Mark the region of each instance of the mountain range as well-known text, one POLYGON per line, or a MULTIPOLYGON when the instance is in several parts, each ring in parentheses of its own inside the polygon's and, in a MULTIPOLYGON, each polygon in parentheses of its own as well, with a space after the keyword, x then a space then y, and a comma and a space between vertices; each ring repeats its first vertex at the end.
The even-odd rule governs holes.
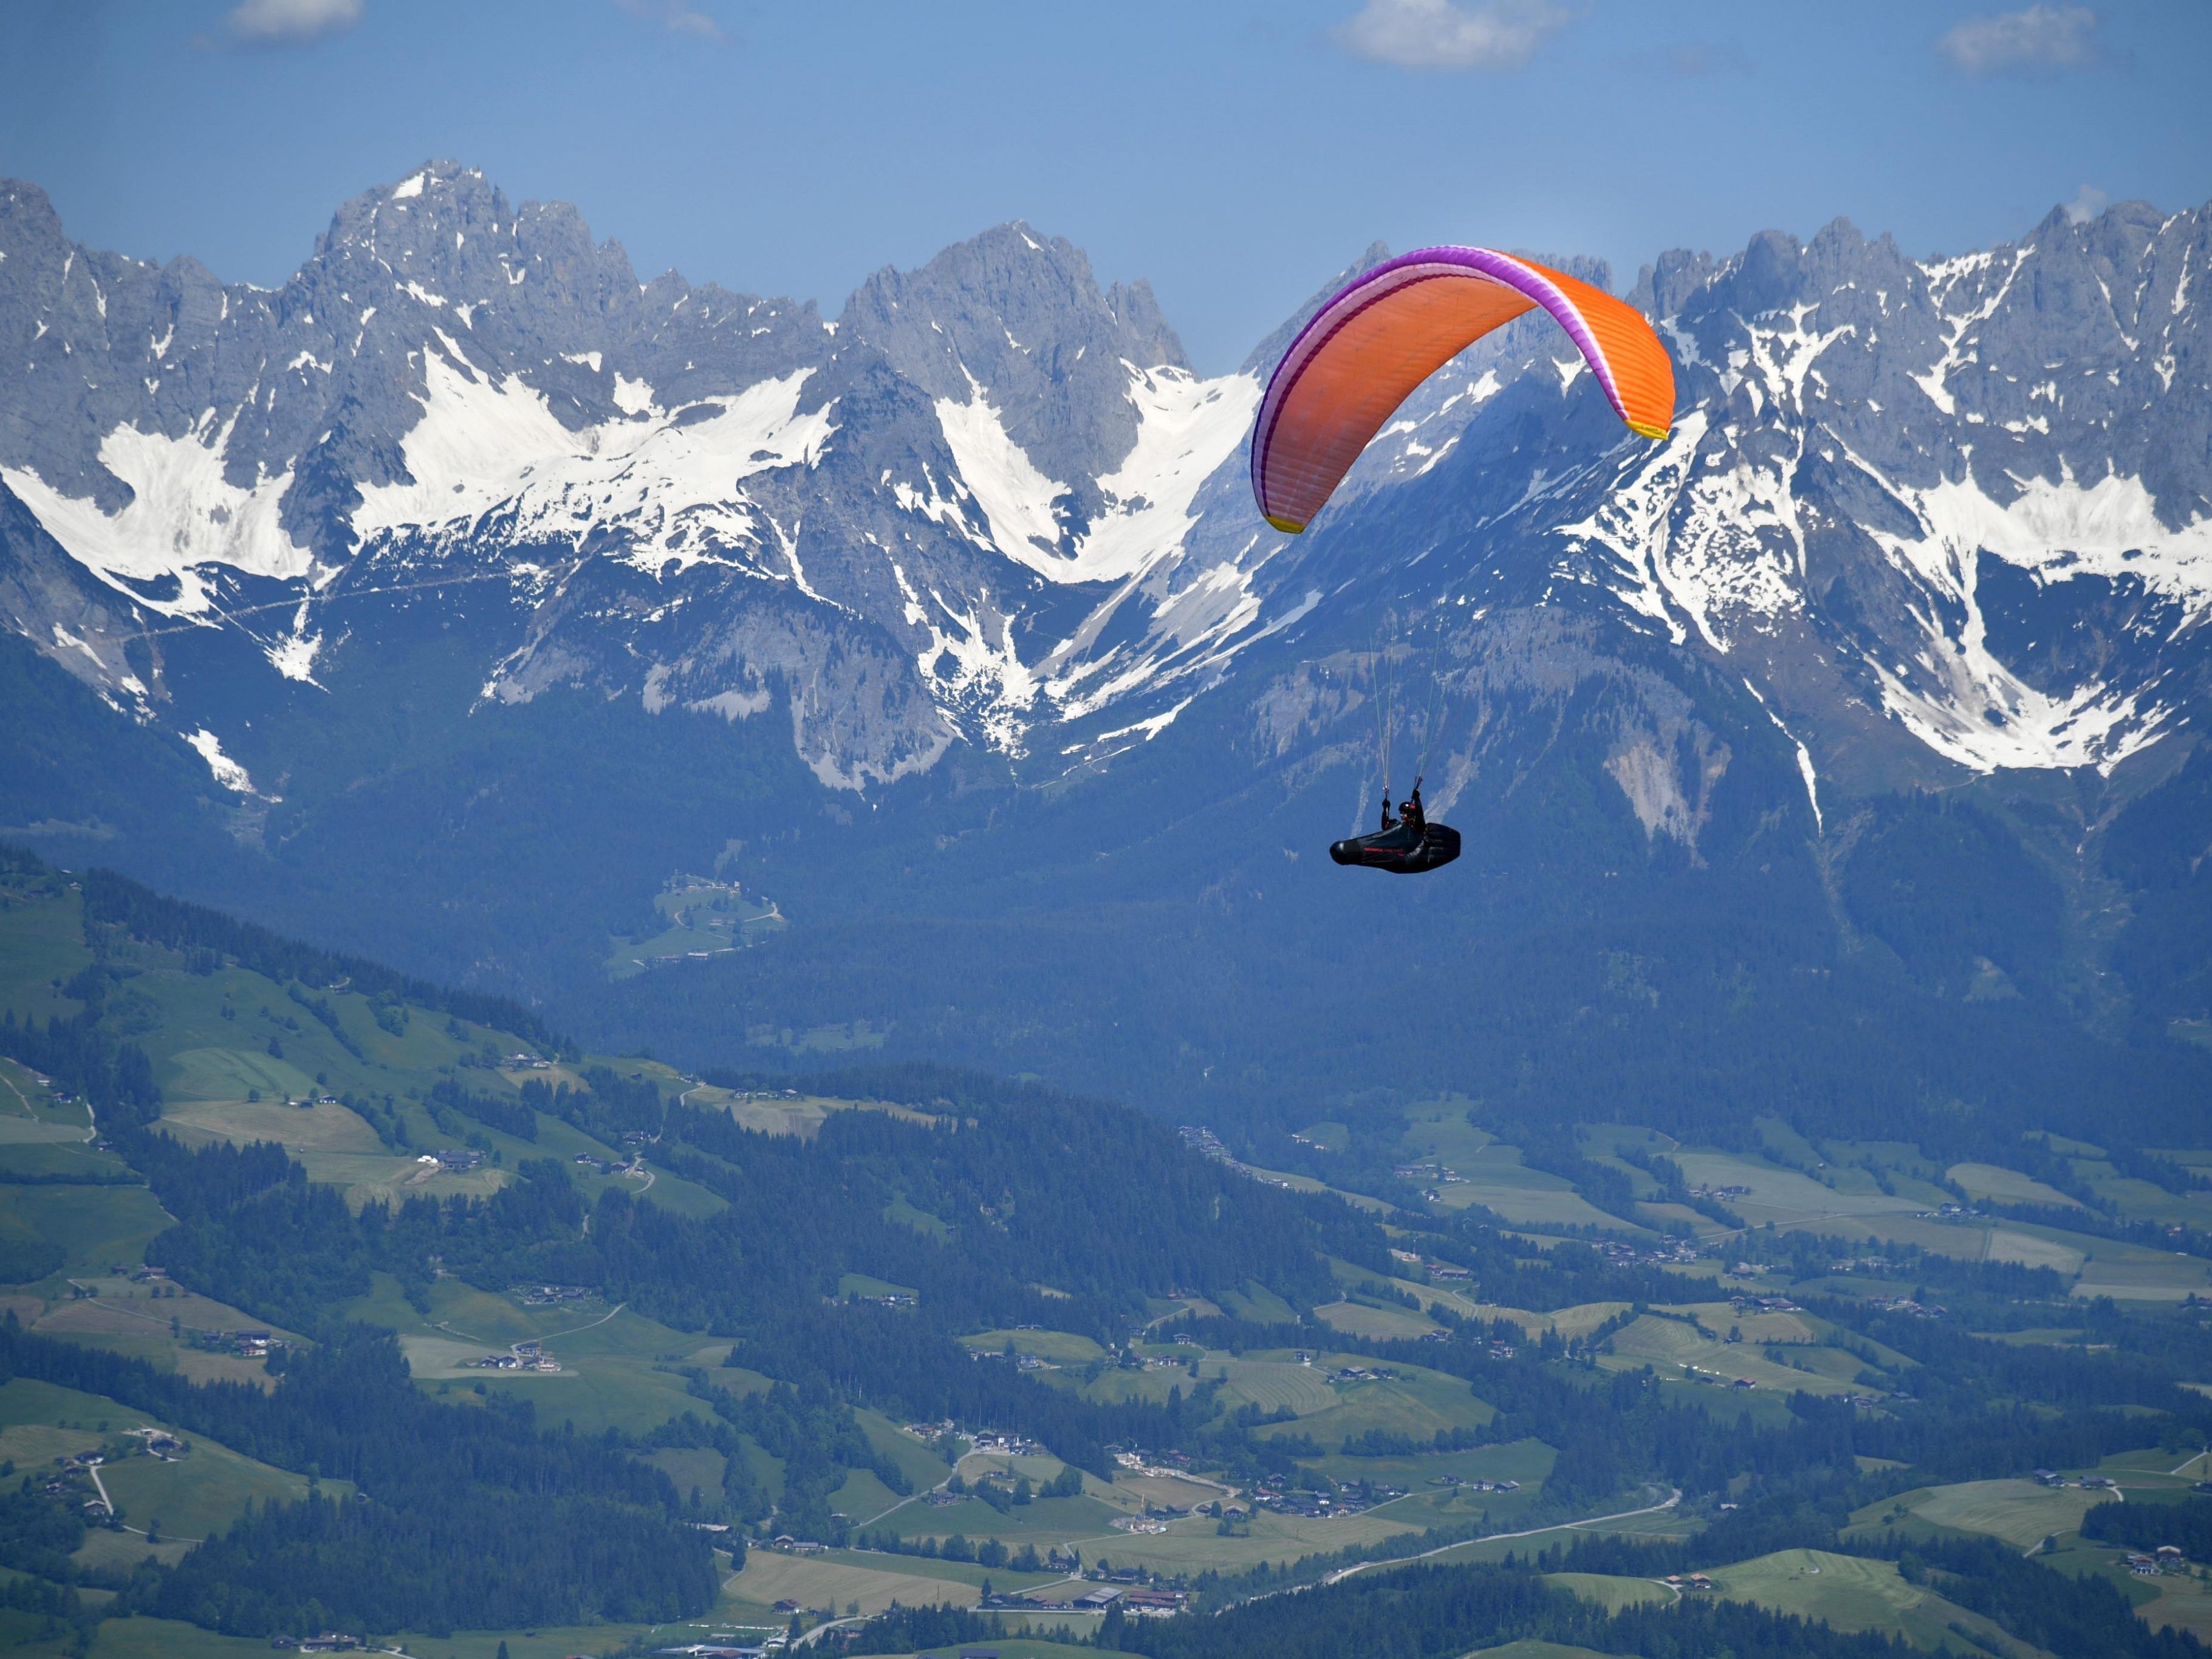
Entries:
MULTIPOLYGON (((1732 257, 1662 253, 1627 287, 1674 357, 1678 414, 1662 444, 1625 434, 1559 332, 1525 319, 1464 353, 1407 404, 1306 536, 1269 530, 1243 477, 1250 416, 1296 315, 1230 374, 1197 373, 1144 283, 1100 285, 1079 249, 1016 222, 864 283, 838 313, 635 271, 564 204, 512 204, 477 172, 438 161, 344 204, 294 279, 274 292, 78 246, 34 185, 0 182, 0 586, 6 834, 66 863, 103 862, 330 944, 538 1000, 594 1036, 709 1060, 793 1064, 857 1047, 982 1063, 1186 1106, 1262 1134, 1422 1091, 1680 1121, 1775 1109, 2044 1122, 2108 1098, 2154 1122, 2212 1088, 2212 772, 2197 738, 2212 691, 2212 367, 2203 342, 2212 210, 2055 212, 2014 244, 1925 260, 1838 221, 1806 243, 1770 231, 1732 257), (773 900, 782 933, 611 984, 609 943, 656 931, 655 894, 684 874, 773 900), (1469 834, 1462 866, 1407 884, 1328 868, 1321 847, 1372 817, 1383 762, 1469 834)), ((1384 249, 1314 276, 1316 305, 1384 249)))

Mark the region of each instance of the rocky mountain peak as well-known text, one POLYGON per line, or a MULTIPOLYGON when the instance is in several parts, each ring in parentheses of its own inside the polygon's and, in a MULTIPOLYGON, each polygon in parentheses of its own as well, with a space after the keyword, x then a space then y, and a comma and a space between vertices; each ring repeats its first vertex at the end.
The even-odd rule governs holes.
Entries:
MULTIPOLYGON (((1286 320, 1237 374, 1201 380, 1142 282, 1102 288, 1080 249, 1013 222, 866 282, 828 327, 813 307, 635 271, 568 206, 511 203, 478 172, 439 161, 348 202, 295 277, 275 293, 220 283, 187 259, 161 269, 76 247, 32 186, 0 192, 0 348, 26 365, 0 381, 1 560, 11 623, 53 660, 146 718, 176 684, 118 645, 155 616, 214 643, 244 639, 279 678, 331 692, 406 613, 366 602, 442 583, 486 697, 523 703, 565 686, 735 721, 782 703, 805 764, 838 788, 872 787, 928 768, 960 741, 1075 766, 1156 737, 1250 653, 1373 629, 1382 611, 1457 618, 1468 661, 1573 627, 1704 660, 1756 690, 1814 787, 1870 788, 2006 768, 2114 768, 2191 720, 2206 671, 2190 640, 2212 607, 2204 531, 2212 392, 2198 337, 2209 216, 2121 205, 2086 223, 2057 213, 2016 244, 1922 261, 1839 219, 1806 240, 1771 231, 1731 256, 1662 253, 1637 285, 1675 359, 1678 421, 1661 445, 1623 435, 1560 330, 1533 313, 1462 353, 1400 410, 1308 536, 1286 540, 1255 520, 1242 464, 1261 379, 1311 306, 1286 320)), ((1314 304, 1389 252, 1379 245, 1316 289, 1314 304)), ((1601 262, 1535 255, 1610 289, 1601 262)))
POLYGON ((963 406, 983 402, 1039 472, 1069 489, 1069 524, 1077 529, 1091 521, 1099 504, 1086 482, 1115 471, 1135 447, 1139 418, 1128 397, 1130 368, 1189 370, 1182 348, 1146 285, 1101 290, 1085 253, 1063 239, 1043 237, 1015 221, 947 248, 915 271, 885 269, 869 277, 847 302, 839 332, 875 346, 899 374, 940 401, 963 406))

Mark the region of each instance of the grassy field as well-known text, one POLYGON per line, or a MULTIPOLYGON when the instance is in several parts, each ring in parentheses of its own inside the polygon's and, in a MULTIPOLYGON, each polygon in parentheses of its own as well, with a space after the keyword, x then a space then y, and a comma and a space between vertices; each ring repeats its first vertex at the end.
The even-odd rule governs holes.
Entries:
POLYGON ((419 1314, 404 1301, 395 1281, 379 1274, 369 1294, 343 1306, 345 1316, 396 1332, 421 1387, 459 1402, 480 1388, 534 1401, 541 1423, 550 1428, 571 1422, 580 1433, 599 1433, 611 1426, 641 1435, 687 1411, 702 1410, 678 1368, 700 1365, 720 1385, 748 1392, 766 1383, 751 1374, 719 1370, 728 1343, 711 1343, 596 1300, 541 1308, 525 1307, 515 1296, 485 1292, 450 1279, 432 1285, 428 1314, 419 1314), (563 1369, 554 1374, 505 1372, 460 1366, 459 1360, 498 1352, 525 1339, 539 1340, 563 1369))
POLYGON ((890 1103, 804 1096, 753 1098, 723 1089, 701 1085, 689 1089, 682 1097, 684 1103, 696 1109, 725 1111, 744 1127, 760 1133, 812 1139, 832 1113, 848 1110, 873 1110, 913 1122, 928 1124, 936 1121, 932 1115, 890 1103))
POLYGON ((1982 1163, 1963 1162, 1951 1165, 1946 1176, 1977 1201, 1988 1200, 2001 1203, 2039 1206, 2075 1209, 2082 1208, 2079 1201, 2048 1185, 2020 1172, 2004 1167, 1982 1163))
MULTIPOLYGON (((1529 1498, 1548 1474, 1557 1454, 1541 1441, 1526 1439, 1461 1451, 1400 1458, 1373 1458, 1333 1455, 1300 1461, 1303 1466, 1339 1481, 1360 1480, 1408 1488, 1410 1492, 1449 1490, 1429 1487, 1428 1483, 1442 1476, 1456 1475, 1462 1480, 1520 1480, 1529 1498)), ((1462 1509, 1478 1510, 1507 1503, 1514 1494, 1468 1493, 1461 1501, 1462 1509)))
POLYGON ((1304 1416, 1330 1409, 1337 1403, 1337 1393, 1328 1383, 1324 1372, 1291 1359, 1216 1358, 1210 1353, 1201 1364, 1201 1377, 1222 1376, 1227 1378, 1221 1399, 1231 1409, 1249 1402, 1266 1413, 1285 1408, 1304 1416))
POLYGON ((1437 1163, 1455 1178, 1432 1187, 1441 1207, 1459 1210, 1479 1205, 1511 1222, 1534 1225, 1594 1225, 1616 1231, 1629 1231, 1633 1224, 1594 1207, 1562 1178, 1526 1167, 1518 1151, 1466 1123, 1464 1106, 1418 1109, 1409 1115, 1402 1144, 1410 1160, 1437 1163))
POLYGON ((67 1254, 63 1275, 86 1278, 105 1276, 111 1266, 135 1266, 143 1261, 145 1246, 171 1222, 148 1189, 137 1187, 0 1185, 0 1226, 12 1233, 33 1235, 62 1247, 67 1254))
POLYGON ((656 935, 635 940, 616 939, 603 969, 611 979, 623 979, 643 971, 665 958, 724 952, 744 948, 787 925, 772 901, 748 900, 736 885, 692 878, 672 885, 654 898, 655 913, 669 925, 656 935))
POLYGON ((2170 1628, 2193 1635, 2201 1642, 2212 1642, 2212 1583, 2176 1575, 2145 1581, 2154 1592, 2154 1599, 2137 1607, 2137 1615, 2154 1628, 2170 1628))
POLYGON ((1632 1606, 1648 1603, 1671 1603, 1680 1598, 1678 1593, 1665 1584, 1649 1579, 1613 1575, 1568 1572, 1547 1574, 1545 1582, 1605 1607, 1608 1612, 1618 1612, 1632 1606))
MULTIPOLYGON (((102 1468, 103 1481, 131 1526, 143 1528, 158 1520, 162 1537, 200 1540, 220 1534, 243 1514, 248 1504, 302 1500, 309 1489, 305 1479, 244 1456, 215 1443, 195 1437, 189 1457, 168 1463, 145 1456, 129 1458, 102 1468)), ((350 1489, 347 1483, 332 1482, 327 1489, 336 1492, 350 1489)))
POLYGON ((1113 1503, 1087 1494, 1067 1498, 1041 1498, 1001 1513, 974 1497, 940 1507, 910 1502, 883 1519, 879 1525, 907 1539, 935 1538, 941 1540, 957 1534, 972 1540, 995 1535, 1017 1549, 1024 1543, 1034 1544, 1041 1553, 1053 1546, 1085 1541, 1086 1559, 1098 1553, 1088 1545, 1105 1539, 1109 1549, 1126 1537, 1110 1528, 1114 1519, 1137 1507, 1126 1498, 1113 1503))
POLYGON ((1117 1566, 1133 1565, 1165 1574, 1197 1572, 1209 1568, 1227 1571, 1244 1570, 1265 1562, 1283 1564, 1312 1553, 1370 1546, 1421 1529, 1412 1523, 1392 1521, 1384 1512, 1314 1520, 1263 1513, 1250 1523, 1250 1536, 1219 1537, 1213 1522, 1199 1518, 1172 1522, 1168 1534, 1150 1535, 1109 1533, 1076 1541, 1087 1563, 1109 1560, 1117 1566))
MULTIPOLYGON (((1708 1317, 1702 1329, 1681 1320, 1646 1314, 1610 1338, 1611 1352, 1601 1356, 1598 1363, 1606 1369, 1626 1370, 1650 1365, 1662 1375, 1725 1386, 1747 1379, 1761 1390, 1835 1395, 1863 1391, 1855 1379, 1864 1363, 1840 1351, 1797 1343, 1789 1352, 1808 1370, 1770 1360, 1747 1333, 1744 1341, 1730 1344, 1715 1331, 1716 1319, 1708 1317), (1814 1364, 1815 1358, 1827 1354, 1837 1357, 1823 1366, 1814 1364)), ((1720 1316, 1728 1316, 1727 1304, 1720 1304, 1720 1316)))
POLYGON ((1603 1302, 1573 1305, 1547 1314, 1493 1304, 1477 1304, 1476 1316, 1486 1321, 1507 1320, 1517 1324, 1532 1337, 1550 1330, 1570 1340, 1582 1337, 1630 1307, 1625 1302, 1603 1302))
POLYGON ((802 1559, 912 1575, 978 1589, 987 1581, 997 1588, 1019 1591, 1063 1581, 1066 1575, 1048 1570, 1025 1573, 931 1558, 901 1556, 871 1551, 831 1549, 822 1555, 802 1559))
POLYGON ((2027 1480, 1994 1480, 1921 1489, 1864 1508, 1851 1516, 1851 1526, 1879 1528, 1886 1518, 1899 1511, 1934 1526, 1995 1536, 2025 1550, 2048 1535, 2075 1531, 2087 1511, 2108 1498, 2078 1487, 2045 1488, 2027 1480))
POLYGON ((1299 1322, 1297 1311, 1279 1296, 1264 1286, 1248 1280, 1236 1290, 1224 1292, 1221 1299, 1224 1310, 1233 1316, 1264 1324, 1299 1322))
POLYGON ((346 1107, 333 1103, 297 1107, 264 1099, 257 1103, 227 1098, 202 1100, 169 1106, 164 1112, 163 1121, 175 1137, 189 1146, 225 1140, 238 1145, 275 1140, 293 1152, 330 1152, 390 1154, 369 1124, 346 1107))
POLYGON ((1346 1300, 1316 1308, 1315 1315, 1332 1329, 1348 1336, 1374 1340, 1416 1340, 1440 1328, 1427 1316, 1393 1305, 1381 1307, 1371 1303, 1346 1300))
MULTIPOLYGON (((141 1529, 158 1519, 163 1535, 188 1540, 206 1538, 239 1517, 248 1502, 304 1498, 308 1487, 304 1479, 241 1455, 204 1437, 183 1435, 191 1450, 176 1462, 164 1462, 143 1455, 113 1458, 101 1468, 101 1478, 128 1525, 141 1529)), ((0 1385, 0 1455, 27 1469, 100 1446, 143 1425, 176 1431, 173 1426, 116 1401, 18 1376, 0 1385)), ((338 1494, 351 1491, 349 1482, 330 1482, 325 1490, 338 1494)), ((142 1540, 125 1547, 133 1559, 145 1552, 142 1540)))
POLYGON ((265 1657, 270 1650, 266 1641, 222 1636, 188 1624, 142 1616, 102 1622, 90 1651, 90 1659, 244 1659, 251 1654, 265 1657))
MULTIPOLYGON (((926 1491, 944 1480, 951 1470, 931 1449, 879 1413, 862 1407, 855 1413, 860 1425, 874 1448, 894 1462, 917 1492, 926 1491)), ((725 1377, 734 1375, 726 1371, 719 1375, 725 1377)), ((726 1381, 722 1386, 733 1386, 726 1381)))
POLYGON ((217 1302, 185 1292, 155 1297, 151 1285, 142 1286, 110 1276, 92 1282, 100 1293, 95 1297, 26 1303, 15 1308, 20 1321, 43 1335, 56 1336, 148 1360, 160 1369, 173 1369, 195 1381, 226 1380, 269 1387, 270 1380, 262 1362, 195 1348, 190 1343, 191 1334, 265 1328, 289 1340, 297 1335, 217 1302))
POLYGON ((1728 1207, 1754 1226, 1771 1220, 1783 1227, 1844 1218, 1909 1213, 1927 1206, 1909 1197, 1884 1195, 1878 1191, 1839 1191, 1794 1170, 1782 1169, 1759 1159, 1723 1152, 1685 1149, 1673 1155, 1689 1184, 1693 1188, 1743 1187, 1748 1193, 1726 1200, 1728 1207))
POLYGON ((1595 1650, 1580 1647, 1533 1639, 1523 1639, 1500 1646, 1479 1650, 1468 1656, 1466 1659, 1610 1659, 1595 1650))
MULTIPOLYGON (((1097 1651, 1091 1647, 1026 1636, 994 1640, 988 1644, 998 1651, 1001 1659, 1087 1659, 1097 1651)), ((1040 1616, 1032 1626, 1049 1630, 1073 1626, 1079 1634, 1089 1623, 1086 1619, 1061 1613, 1040 1616)), ((961 1649, 957 1644, 935 1650, 944 1659, 951 1659, 961 1649)))
MULTIPOLYGON (((1336 1398, 1327 1408, 1301 1415, 1295 1423, 1273 1431, 1265 1426, 1255 1431, 1262 1437, 1272 1432, 1308 1434, 1327 1448, 1376 1430, 1427 1441, 1440 1430, 1481 1426, 1493 1416, 1491 1407, 1474 1396, 1464 1381, 1401 1365, 1390 1367, 1397 1375, 1388 1379, 1329 1384, 1336 1398)), ((1316 1367, 1358 1363, 1350 1356, 1331 1355, 1317 1358, 1316 1367)))
POLYGON ((2118 1300, 2180 1302, 2188 1297, 2212 1295, 2212 1264, 2196 1257, 2154 1250, 2104 1239, 2083 1240, 2085 1261, 2071 1294, 2082 1300, 2107 1296, 2118 1300))
POLYGON ((1926 1586, 1908 1584, 1890 1562, 1802 1549, 1784 1551, 1712 1571, 1718 1594, 1849 1632, 1870 1631, 1899 1638, 1928 1650, 1946 1648, 1954 1624, 1995 1653, 2012 1654, 2018 1646, 1991 1620, 1952 1603, 1926 1586))
POLYGON ((1092 1339, 1076 1334, 1048 1330, 989 1330, 960 1339, 969 1347, 984 1352, 1000 1352, 1011 1342, 1018 1352, 1034 1355, 1054 1363, 1080 1365, 1104 1357, 1105 1351, 1092 1339))
POLYGON ((25 902, 10 897, 0 913, 0 1006, 14 1011, 20 1018, 34 1018, 43 1023, 49 1016, 73 1016, 79 1006, 54 989, 56 980, 64 983, 92 962, 92 953, 83 942, 81 898, 73 891, 25 902))
POLYGON ((843 1611, 855 1601, 865 1614, 883 1611, 895 1601, 908 1606, 939 1604, 973 1607, 981 1601, 977 1584, 905 1570, 902 1557, 873 1556, 866 1565, 850 1559, 854 1553, 839 1551, 837 1559, 781 1554, 769 1550, 749 1551, 745 1566, 734 1581, 732 1592, 744 1600, 769 1604, 787 1598, 808 1607, 843 1611))

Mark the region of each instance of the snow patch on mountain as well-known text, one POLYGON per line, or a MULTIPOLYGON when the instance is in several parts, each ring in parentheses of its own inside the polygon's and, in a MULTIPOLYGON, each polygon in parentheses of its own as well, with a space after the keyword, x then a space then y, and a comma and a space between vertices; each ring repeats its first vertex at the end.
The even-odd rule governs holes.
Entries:
POLYGON ((280 502, 292 479, 289 471, 240 488, 226 480, 227 453, 235 418, 216 430, 212 413, 178 438, 119 425, 101 441, 100 460, 132 491, 132 499, 115 514, 103 513, 94 500, 65 495, 28 469, 0 468, 0 477, 59 545, 94 575, 148 609, 171 617, 201 617, 215 604, 198 568, 222 564, 252 575, 295 580, 309 575, 313 561, 308 550, 295 544, 279 521, 280 502), (173 579, 173 592, 161 591, 173 579))
POLYGON ((2045 584, 2090 576, 2118 580, 2132 575, 2151 591, 2179 601, 2191 618, 2212 611, 2212 519, 2199 519, 2179 529, 2168 529, 2158 517, 2155 501, 2141 479, 2112 473, 2085 489, 2067 469, 2057 483, 2042 477, 2010 480, 2020 492, 2010 503, 2000 505, 1984 490, 1970 471, 1925 490, 1892 488, 1920 520, 1924 532, 1917 541, 1875 532, 1875 539, 1929 580, 1942 580, 1950 570, 1982 550, 2033 573, 2045 584))
POLYGON ((544 396, 514 377, 480 374, 459 353, 426 349, 423 415, 401 441, 410 483, 363 487, 353 527, 362 538, 425 530, 466 534, 484 514, 500 509, 505 539, 582 541, 599 526, 621 524, 630 564, 654 574, 705 562, 744 563, 736 554, 763 545, 760 526, 740 486, 744 479, 771 469, 814 464, 835 429, 830 406, 804 413, 797 407, 811 369, 761 381, 738 395, 647 420, 625 419, 568 432, 554 416, 544 396))
POLYGON ((2094 767, 2104 774, 2162 734, 2171 711, 2155 704, 2144 708, 2137 696, 2094 682, 2062 698, 2049 696, 2022 682, 1988 652, 1976 612, 1964 639, 1936 641, 1922 660, 1923 675, 1915 682, 1871 658, 1885 709, 1931 748, 1973 771, 2094 767))
POLYGON ((322 644, 322 635, 309 629, 311 602, 304 598, 296 610, 289 632, 276 643, 264 647, 264 656, 283 678, 308 684, 316 684, 313 675, 313 663, 322 644))
POLYGON ((1607 583, 1627 609, 1665 625, 1677 644, 1686 635, 1678 617, 1686 617, 1710 647, 1725 654, 1735 643, 1736 629, 1788 614, 1802 605, 1802 532, 1784 464, 1760 465, 1706 445, 1709 416, 1700 408, 1680 417, 1668 441, 1654 455, 1632 457, 1625 475, 1586 518, 1556 527, 1571 556, 1595 545, 1610 552, 1625 582, 1607 583))
POLYGON ((222 787, 237 793, 255 794, 249 774, 243 766, 225 754, 218 736, 203 726, 187 736, 185 740, 206 763, 216 782, 222 787))
POLYGON ((1931 301, 1948 321, 1943 353, 1929 371, 1911 377, 1945 416, 1956 413, 1956 398, 1946 385, 1950 374, 1963 365, 1977 360, 1969 331, 1988 321, 2006 299, 2022 265, 2035 251, 2032 243, 2013 250, 2012 262, 1996 291, 1982 302, 1954 315, 1945 307, 1952 292, 1991 267, 1996 256, 1987 251, 1921 266, 1929 284, 1931 301))
POLYGON ((1109 507, 1079 543, 1075 557, 1062 568, 1063 580, 1121 580, 1179 547, 1195 517, 1192 505, 1206 480, 1243 447, 1263 389, 1256 377, 1239 374, 1206 380, 1171 366, 1146 369, 1125 363, 1132 376, 1130 399, 1139 412, 1137 444, 1117 470, 1097 480, 1109 507))
POLYGON ((969 400, 938 399, 934 408, 963 481, 983 509, 997 550, 1055 583, 1121 581, 1178 550, 1195 516, 1192 507, 1200 488, 1244 443, 1262 389, 1255 377, 1239 374, 1206 380, 1171 365, 1146 368, 1124 362, 1139 425, 1135 446, 1115 471, 1095 480, 1105 507, 1065 553, 1066 537, 1054 507, 1071 489, 1041 471, 1008 431, 984 388, 970 379, 969 400))
POLYGON ((1982 558, 1994 557, 2033 573, 2041 584, 2135 576, 2149 590, 2179 602, 2186 624, 2212 611, 2212 520, 2198 520, 2176 531, 2165 527, 2142 480, 2112 473, 2086 489, 2075 478, 2012 480, 2021 491, 2010 503, 1999 504, 1969 472, 1923 490, 1892 487, 1892 492, 1920 520, 1921 535, 1911 538, 1874 529, 1869 534, 1900 568, 1913 574, 1935 599, 1923 616, 1929 647, 1911 665, 1868 659, 1878 678, 1884 708, 1933 749, 1971 769, 2112 768, 2162 736, 2175 712, 2154 700, 2154 686, 2125 690, 2094 678, 2061 696, 2028 684, 1991 653, 1978 591, 1982 558), (1935 618, 1947 610, 1963 618, 1950 635, 1935 618))
POLYGON ((984 512, 996 549, 1006 556, 1049 577, 1056 575, 1067 562, 1054 551, 1060 540, 1061 528, 1053 512, 1054 503, 1067 492, 1067 486, 1045 476, 1006 429, 999 410, 990 405, 986 390, 969 376, 970 397, 965 403, 939 398, 934 405, 944 438, 962 477, 984 512))

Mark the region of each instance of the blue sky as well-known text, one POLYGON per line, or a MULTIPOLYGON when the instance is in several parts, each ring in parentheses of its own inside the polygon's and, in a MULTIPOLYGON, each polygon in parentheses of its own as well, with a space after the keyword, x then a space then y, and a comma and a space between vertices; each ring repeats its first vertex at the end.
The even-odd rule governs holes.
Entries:
POLYGON ((481 167, 515 199, 565 198, 629 249, 642 276, 668 268, 750 291, 817 298, 830 313, 862 276, 1016 216, 1085 246, 1102 279, 1149 277, 1201 368, 1230 368, 1302 298, 1369 242, 1470 241, 1611 258, 1620 278, 1671 246, 1731 251, 1770 226, 1807 236, 1838 215, 1926 255, 2018 234, 2058 203, 2142 198, 2171 210, 2212 198, 2212 3, 1654 3, 1650 0, 1024 0, 1021 3, 696 0, 0 0, 0 171, 45 186, 77 239, 155 260, 191 252, 226 278, 276 284, 300 263, 339 200, 437 155, 481 167))

